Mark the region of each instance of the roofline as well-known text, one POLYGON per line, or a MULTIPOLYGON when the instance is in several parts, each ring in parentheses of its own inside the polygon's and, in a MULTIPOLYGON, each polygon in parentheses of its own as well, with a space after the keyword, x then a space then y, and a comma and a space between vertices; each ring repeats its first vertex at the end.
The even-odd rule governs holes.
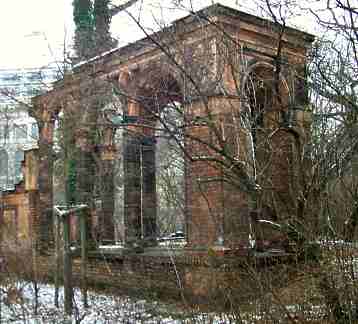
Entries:
MULTIPOLYGON (((252 23, 253 22, 257 25, 261 25, 267 28, 267 25, 271 26, 275 28, 282 25, 279 24, 264 18, 247 13, 218 3, 212 5, 202 9, 196 12, 191 12, 189 15, 174 21, 172 24, 174 25, 180 22, 190 23, 190 20, 194 18, 195 15, 204 18, 208 18, 220 15, 225 16, 231 16, 235 18, 241 18, 243 21, 252 23)), ((307 42, 312 43, 316 37, 311 34, 289 26, 285 26, 285 31, 290 34, 303 36, 307 42)))
MULTIPOLYGON (((123 55, 128 51, 132 50, 133 47, 139 47, 141 48, 147 45, 153 45, 150 39, 159 35, 168 33, 179 24, 192 24, 196 19, 201 18, 207 20, 211 17, 226 16, 230 16, 234 18, 239 18, 243 21, 256 24, 257 25, 265 27, 270 26, 273 28, 279 28, 279 24, 263 18, 241 11, 217 3, 202 9, 196 12, 192 12, 188 15, 172 22, 169 26, 140 39, 136 41, 114 49, 110 50, 81 63, 73 68, 73 72, 80 72, 81 68, 88 64, 95 63, 101 60, 116 54, 123 55)), ((315 38, 315 36, 306 32, 290 27, 285 26, 285 31, 292 35, 301 37, 309 44, 313 42, 315 38)))

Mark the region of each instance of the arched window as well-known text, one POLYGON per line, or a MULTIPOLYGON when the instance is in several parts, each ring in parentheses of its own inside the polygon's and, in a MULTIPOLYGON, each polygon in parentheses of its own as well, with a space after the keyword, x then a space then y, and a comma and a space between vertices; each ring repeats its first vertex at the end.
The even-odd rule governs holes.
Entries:
POLYGON ((256 77, 255 83, 255 95, 252 102, 250 103, 252 108, 252 114, 254 119, 253 122, 259 127, 264 127, 264 112, 271 108, 272 104, 272 88, 270 83, 261 78, 256 77))
POLYGON ((6 151, 7 150, 0 150, 0 176, 3 177, 7 176, 8 174, 8 155, 6 151))
POLYGON ((36 123, 32 123, 31 126, 31 139, 33 140, 37 140, 39 136, 39 132, 37 123, 35 122, 36 123))
POLYGON ((19 150, 15 152, 15 182, 18 183, 21 179, 22 181, 22 162, 24 159, 24 152, 21 150, 19 150))
POLYGON ((173 234, 177 232, 183 232, 185 228, 185 176, 184 172, 185 164, 183 150, 180 148, 184 146, 184 135, 182 132, 181 127, 184 123, 183 107, 180 102, 172 101, 162 108, 160 121, 157 121, 156 132, 156 143, 155 148, 156 152, 155 171, 156 192, 158 233, 164 235, 173 234))
POLYGON ((265 112, 269 111, 272 107, 273 102, 272 99, 272 76, 262 75, 259 74, 255 71, 249 75, 246 81, 245 86, 245 94, 247 103, 250 109, 251 128, 254 142, 256 141, 257 132, 265 127, 265 112))

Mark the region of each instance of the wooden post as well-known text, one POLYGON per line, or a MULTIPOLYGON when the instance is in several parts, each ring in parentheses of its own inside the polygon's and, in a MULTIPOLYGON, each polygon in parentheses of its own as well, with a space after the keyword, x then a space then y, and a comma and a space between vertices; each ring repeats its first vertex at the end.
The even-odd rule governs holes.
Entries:
POLYGON ((61 217, 63 224, 63 236, 64 240, 63 259, 63 269, 64 291, 64 308, 66 314, 71 315, 73 308, 73 297, 72 274, 72 257, 70 247, 70 216, 79 210, 80 219, 81 237, 81 255, 82 259, 81 274, 81 282, 84 306, 88 308, 87 293, 87 244, 87 216, 86 209, 88 209, 88 205, 78 205, 71 208, 67 206, 54 206, 54 209, 60 219, 61 217))
POLYGON ((67 215, 63 215, 63 228, 64 242, 63 265, 63 269, 64 291, 64 309, 66 314, 71 315, 72 313, 72 306, 73 308, 72 301, 73 296, 72 277, 72 264, 70 246, 70 214, 65 214, 67 215))

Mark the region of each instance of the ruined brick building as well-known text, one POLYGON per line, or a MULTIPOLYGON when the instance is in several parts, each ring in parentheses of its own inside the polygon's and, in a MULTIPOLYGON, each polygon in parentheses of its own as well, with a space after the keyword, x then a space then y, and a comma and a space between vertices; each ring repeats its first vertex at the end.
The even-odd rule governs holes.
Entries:
POLYGON ((61 117, 72 121, 69 129, 72 157, 76 165, 76 195, 73 202, 87 204, 91 207, 90 218, 96 219, 103 239, 113 239, 114 232, 113 217, 114 204, 113 183, 113 170, 116 159, 122 159, 124 167, 124 242, 128 248, 138 245, 151 246, 156 244, 156 181, 155 176, 156 128, 162 128, 183 147, 185 159, 185 228, 188 251, 231 248, 238 248, 247 245, 253 220, 257 215, 278 221, 291 217, 295 191, 299 184, 296 168, 297 142, 304 143, 308 134, 306 114, 305 74, 306 54, 314 37, 306 33, 219 5, 215 5, 176 21, 171 26, 134 43, 102 55, 76 67, 54 86, 53 90, 34 98, 32 114, 39 126, 38 150, 28 153, 25 163, 26 177, 23 187, 28 214, 29 234, 38 247, 45 247, 52 240, 54 133, 56 123, 61 117), (173 127, 163 114, 170 109, 176 109, 183 118, 173 127), (99 214, 95 209, 93 195, 96 186, 100 188, 102 208, 99 214), (124 130, 122 150, 114 143, 115 131, 124 130), (109 114, 121 115, 121 123, 116 122, 109 114), (116 108, 106 109, 110 102, 116 102, 116 108), (100 185, 95 183, 100 177, 100 185))

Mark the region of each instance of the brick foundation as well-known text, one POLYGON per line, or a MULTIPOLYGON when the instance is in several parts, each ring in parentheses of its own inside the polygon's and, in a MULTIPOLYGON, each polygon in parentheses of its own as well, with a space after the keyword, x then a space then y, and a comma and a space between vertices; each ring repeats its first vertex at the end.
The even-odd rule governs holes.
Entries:
MULTIPOLYGON (((258 259, 253 257, 243 256, 219 256, 209 253, 200 256, 189 253, 177 257, 145 255, 131 255, 123 256, 103 253, 89 254, 89 259, 87 267, 87 278, 89 286, 96 290, 107 291, 120 295, 125 294, 135 295, 141 298, 155 299, 159 298, 165 301, 171 298, 179 302, 184 302, 194 305, 198 304, 205 305, 217 310, 225 306, 230 298, 238 298, 244 300, 260 292, 254 290, 255 276, 262 275, 270 271, 272 265, 286 264, 293 261, 290 256, 283 256, 267 257, 258 259)), ((19 275, 29 280, 35 278, 40 281, 48 281, 53 282, 55 267, 54 256, 36 255, 33 260, 34 267, 17 267, 19 275)), ((80 282, 81 259, 74 257, 72 272, 74 286, 78 286, 80 282)), ((21 264, 23 257, 16 259, 15 254, 8 256, 3 253, 4 258, 11 258, 11 264, 21 264)))

